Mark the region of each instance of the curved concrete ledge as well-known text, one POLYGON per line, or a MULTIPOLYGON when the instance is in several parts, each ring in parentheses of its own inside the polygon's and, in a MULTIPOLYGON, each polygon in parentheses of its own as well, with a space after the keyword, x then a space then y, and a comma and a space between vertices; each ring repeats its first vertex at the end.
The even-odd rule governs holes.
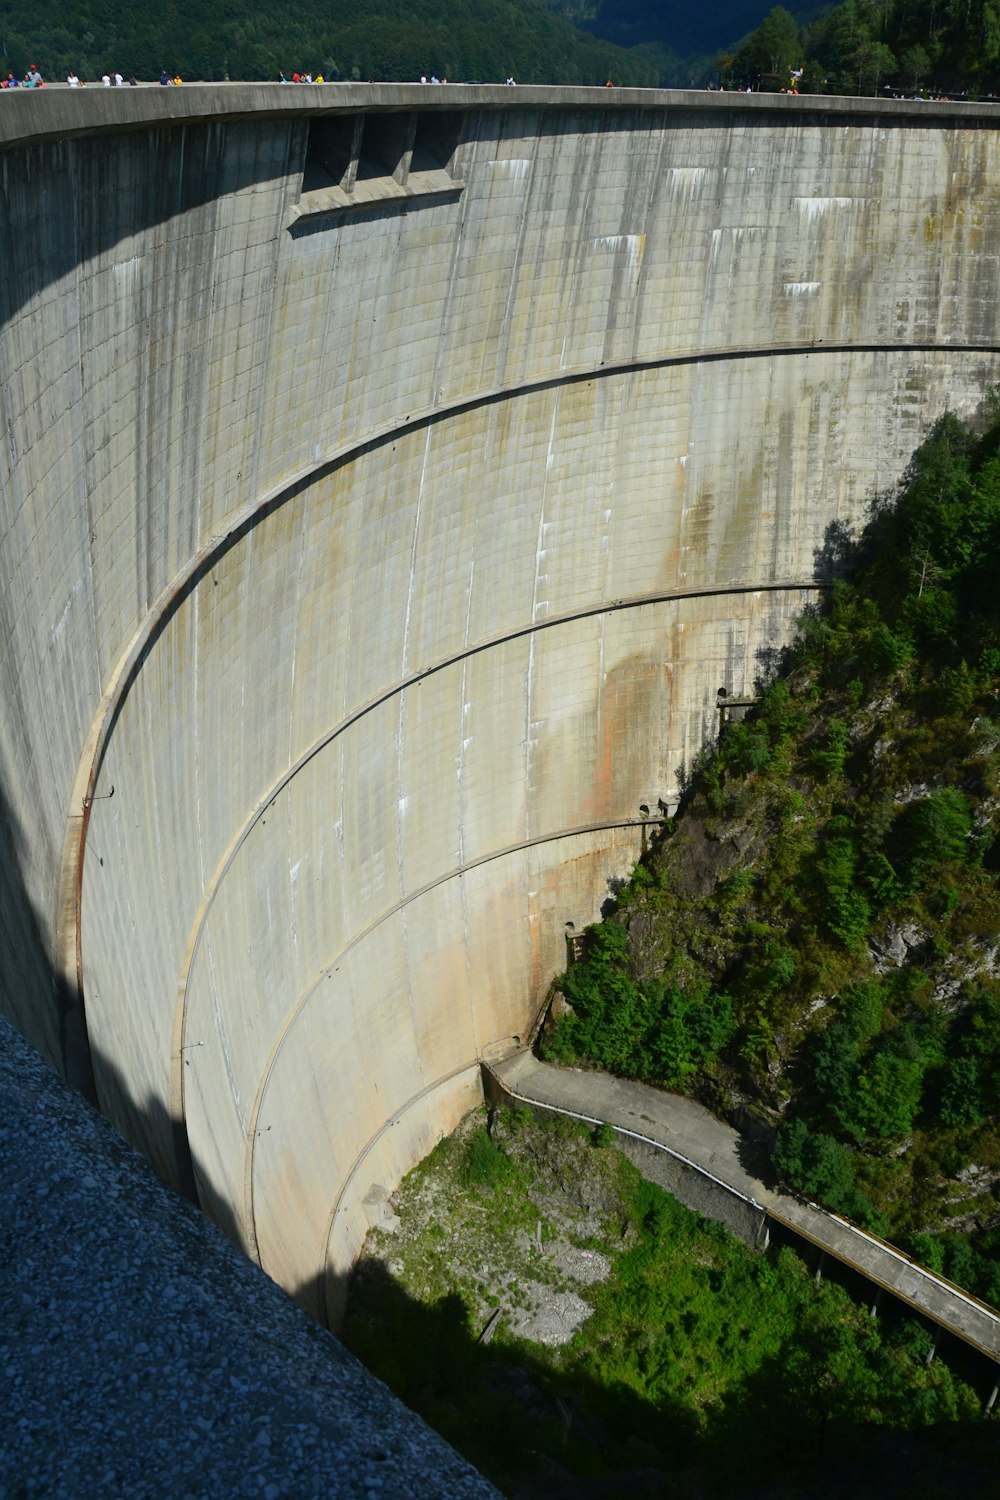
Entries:
MULTIPOLYGON (((250 1115, 245 1168, 246 1196, 245 1227, 249 1253, 259 1264, 254 1208, 254 1147, 260 1133, 258 1126, 270 1079, 290 1031, 325 981, 331 977, 354 948, 375 937, 384 925, 439 888, 492 864, 543 846, 578 841, 589 835, 606 833, 612 830, 641 830, 664 820, 657 818, 637 819, 589 825, 539 836, 486 854, 469 863, 444 872, 420 888, 409 893, 392 907, 383 912, 364 930, 354 935, 350 943, 333 955, 293 1005, 278 1030, 262 1071, 250 1115)), ((338 1197, 334 1214, 338 1211, 360 1164, 389 1125, 383 1124, 361 1150, 338 1197)), ((437 1082, 426 1086, 395 1112, 390 1124, 394 1125, 411 1109, 436 1089, 437 1082)), ((513 1035, 509 1037, 490 1037, 484 1046, 519 1046, 520 1037, 513 1035)), ((479 1065, 477 1061, 463 1064, 449 1078, 466 1073, 479 1065)), ((461 1112, 453 1118, 452 1129, 472 1105, 467 1102, 461 1112)), ((358 1241, 350 1245, 348 1264, 361 1247, 358 1241)), ((343 1273, 345 1251, 335 1258, 339 1271, 343 1273)), ((406 1171, 419 1158, 407 1160, 406 1171)), ((449 1131, 441 1128, 438 1139, 449 1131)), ((340 1238, 346 1244, 347 1236, 342 1232, 340 1238)))
MULTIPOLYGON (((107 745, 123 702, 156 638, 200 581, 265 518, 309 486, 376 446, 385 446, 432 423, 453 418, 486 405, 586 381, 610 379, 627 373, 713 363, 793 357, 829 358, 860 353, 910 357, 923 354, 970 354, 1000 356, 1000 344, 825 344, 815 341, 808 344, 771 344, 752 348, 706 349, 693 353, 624 361, 561 371, 560 375, 522 384, 485 389, 449 406, 431 405, 392 425, 372 429, 333 450, 232 514, 162 592, 113 670, 84 744, 68 806, 57 905, 58 978, 70 999, 68 1030, 60 1052, 63 1068, 86 1095, 92 1096, 93 1086, 87 1054, 80 918, 87 830, 107 745)), ((599 601, 583 610, 569 611, 535 622, 431 663, 361 706, 349 722, 395 692, 468 655, 507 639, 574 618, 676 598, 814 586, 807 582, 765 581, 648 593, 625 600, 599 601)), ((176 1169, 190 1182, 182 1148, 176 1169)), ((280 781, 263 799, 256 816, 284 783, 280 781)), ((179 985, 183 989, 191 957, 186 955, 179 985)), ((175 1115, 180 1101, 172 1090, 171 1112, 175 1115)), ((236 835, 235 848, 245 835, 236 835)))
MULTIPOLYGON (((698 598, 720 598, 731 595, 783 594, 815 596, 826 586, 812 581, 771 581, 679 591, 661 595, 615 600, 605 607, 596 606, 536 621, 493 640, 479 642, 419 670, 358 707, 299 756, 294 765, 268 789, 236 834, 207 882, 185 949, 178 985, 177 1013, 174 1025, 173 1080, 171 1091, 171 1116, 184 1131, 184 1086, 185 1014, 189 975, 196 961, 205 924, 221 884, 249 838, 280 795, 306 766, 330 747, 340 735, 360 724, 366 715, 437 673, 521 638, 603 614, 698 598)), ((603 829, 649 826, 660 819, 631 817, 561 829, 515 843, 444 872, 413 891, 375 919, 354 941, 373 931, 381 921, 443 881, 460 877, 463 871, 515 851, 603 829)), ((252 1214, 247 1222, 253 1245, 252 1214)), ((82 865, 85 840, 79 851, 82 865)), ((305 1002, 299 999, 295 1011, 305 1002)))
MULTIPOLYGON (((57 909, 58 973, 79 1012, 62 1053, 62 1065, 87 1095, 92 1091, 87 1063, 80 919, 87 828, 107 745, 124 700, 156 638, 197 585, 232 548, 241 544, 255 525, 300 493, 302 488, 334 473, 338 467, 376 446, 384 446, 429 424, 458 416, 482 406, 589 380, 607 379, 637 370, 654 370, 718 360, 740 360, 808 354, 832 355, 858 351, 842 346, 771 345, 763 349, 707 350, 695 354, 626 361, 560 372, 558 376, 517 385, 487 388, 449 406, 431 405, 391 425, 374 428, 331 451, 230 516, 161 593, 113 669, 85 741, 67 810, 57 909)), ((727 591, 707 588, 648 594, 628 601, 599 602, 582 611, 567 612, 508 633, 502 640, 567 619, 674 597, 690 597, 727 591)), ((419 671, 357 711, 361 713, 395 691, 460 658, 462 653, 455 653, 419 671)), ((931 347, 866 346, 862 352, 932 352, 931 347)), ((744 592, 751 588, 782 588, 782 584, 763 583, 748 586, 734 585, 728 592, 744 592)), ((975 346, 975 352, 1000 354, 1000 347, 975 346)), ((469 652, 497 643, 487 639, 469 652)))
POLYGON ((275 83, 195 83, 178 88, 145 85, 133 90, 74 89, 58 84, 10 94, 0 124, 0 146, 53 138, 68 139, 80 134, 223 121, 283 119, 291 113, 304 116, 413 108, 423 110, 573 111, 594 110, 612 119, 639 111, 671 109, 707 119, 744 115, 755 121, 766 115, 778 118, 881 119, 900 124, 938 128, 942 121, 989 124, 1000 116, 1000 106, 979 102, 902 100, 866 97, 720 93, 701 90, 519 85, 515 93, 501 85, 360 83, 285 86, 275 83))

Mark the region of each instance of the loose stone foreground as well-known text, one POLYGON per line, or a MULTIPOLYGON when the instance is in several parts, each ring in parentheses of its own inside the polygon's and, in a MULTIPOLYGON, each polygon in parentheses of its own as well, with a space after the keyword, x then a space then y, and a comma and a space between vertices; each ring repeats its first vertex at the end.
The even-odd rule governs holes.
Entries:
POLYGON ((760 1244, 767 1241, 770 1223, 780 1225, 865 1276, 875 1287, 891 1294, 985 1355, 1000 1362, 1000 1314, 868 1232, 792 1194, 772 1190, 745 1168, 740 1158, 745 1139, 692 1100, 600 1072, 549 1067, 526 1051, 490 1066, 489 1072, 509 1098, 596 1124, 606 1122, 616 1129, 626 1150, 633 1141, 669 1155, 680 1170, 670 1175, 667 1184, 679 1197, 760 1244))
POLYGON ((375 1494, 486 1500, 497 1492, 229 1243, 205 1217, 168 1190, 133 1150, 0 1019, 0 1244, 4 1303, 0 1333, 0 1495, 75 1500, 82 1496, 365 1497, 375 1494))

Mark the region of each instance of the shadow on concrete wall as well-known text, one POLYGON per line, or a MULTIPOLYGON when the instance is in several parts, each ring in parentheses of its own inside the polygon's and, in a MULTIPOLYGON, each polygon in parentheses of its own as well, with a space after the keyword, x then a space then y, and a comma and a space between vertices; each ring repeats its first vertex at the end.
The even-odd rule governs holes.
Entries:
POLYGON ((4 153, 4 171, 0 186, 0 255, 5 273, 0 280, 0 327, 14 318, 20 309, 61 278, 72 286, 80 270, 135 236, 220 198, 302 170, 309 120, 294 116, 286 120, 234 121, 152 128, 37 143, 4 153), (284 131, 285 149, 271 154, 253 148, 256 140, 272 140, 284 131), (134 168, 120 176, 111 164, 115 152, 134 168), (46 183, 44 202, 40 209, 39 182, 46 183))
MULTIPOLYGON (((0 779, 0 1007, 13 1024, 52 1065, 60 1068, 72 1042, 69 1033, 74 1024, 75 1001, 58 979, 47 956, 42 924, 26 889, 22 871, 25 848, 24 832, 13 810, 4 785, 0 779)), ((80 1092, 88 1093, 85 1082, 80 1092)))
MULTIPOLYGON (((868 528, 859 536, 851 525, 835 518, 826 527, 822 543, 813 553, 813 576, 818 588, 829 590, 835 582, 849 578, 858 568, 864 558, 864 540, 868 534, 868 528)), ((788 671, 793 663, 795 652, 794 641, 780 646, 765 644, 757 649, 754 692, 759 695, 777 677, 788 671)), ((806 604, 801 612, 802 618, 817 618, 827 609, 827 599, 821 598, 815 602, 806 604)))
MULTIPOLYGON (((183 1123, 170 1120, 166 1101, 150 1095, 137 1103, 138 1116, 148 1127, 143 1141, 132 1141, 115 1113, 114 1100, 130 1097, 128 1082, 114 1063, 102 1055, 92 1059, 85 1031, 85 1018, 77 997, 57 974, 47 954, 42 924, 23 877, 24 835, 0 781, 0 1009, 19 1033, 92 1105, 97 1105, 130 1144, 145 1152, 150 1141, 173 1140, 179 1170, 173 1161, 151 1160, 161 1178, 188 1199, 196 1201, 193 1168, 183 1123), (96 1089, 93 1062, 103 1087, 96 1089)), ((235 1217, 218 1224, 231 1240, 240 1243, 235 1217)))

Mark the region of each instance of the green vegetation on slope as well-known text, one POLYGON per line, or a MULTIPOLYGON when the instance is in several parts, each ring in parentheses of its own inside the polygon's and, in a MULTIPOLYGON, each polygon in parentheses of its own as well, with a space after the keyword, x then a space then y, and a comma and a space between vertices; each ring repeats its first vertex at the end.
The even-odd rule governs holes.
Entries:
POLYGON ((166 7, 136 6, 125 8, 108 0, 54 0, 42 9, 24 0, 11 0, 4 8, 4 66, 20 76, 36 61, 44 76, 61 82, 72 68, 88 82, 116 68, 145 80, 158 78, 162 67, 187 79, 278 80, 280 70, 322 73, 326 79, 412 81, 432 74, 455 81, 503 82, 511 73, 521 82, 603 84, 610 75, 617 83, 654 84, 659 80, 651 64, 607 42, 595 40, 531 0, 406 0, 346 0, 334 10, 316 0, 262 4, 257 0, 230 0, 211 8, 201 0, 174 0, 166 7))
POLYGON ((346 0, 334 9, 313 0, 264 6, 257 0, 228 0, 213 8, 201 0, 173 0, 167 7, 121 6, 109 0, 57 0, 41 9, 22 0, 10 0, 3 10, 4 67, 21 77, 33 61, 47 78, 61 81, 72 69, 90 83, 116 68, 145 80, 158 77, 162 67, 187 79, 278 80, 279 72, 310 71, 331 80, 412 80, 432 74, 455 81, 501 82, 512 73, 520 83, 603 84, 609 76, 619 85, 662 86, 705 82, 716 71, 724 81, 776 89, 788 86, 792 69, 803 67, 802 92, 875 94, 889 86, 908 92, 931 86, 979 94, 1000 91, 1000 0, 849 0, 826 11, 814 3, 772 10, 749 35, 739 36, 764 10, 740 0, 701 10, 677 0, 489 0, 475 6, 468 0, 346 0), (713 67, 709 54, 729 46, 713 67))
POLYGON ((883 92, 887 86, 908 94, 930 87, 982 96, 1000 91, 1000 0, 846 0, 802 26, 784 6, 775 7, 748 38, 717 61, 721 78, 777 89, 789 85, 791 69, 802 67, 801 92, 871 95, 883 92))
POLYGON ((696 1095, 723 1115, 746 1102, 779 1127, 775 1164, 793 1186, 901 1242, 952 1278, 1000 1305, 1000 849, 996 821, 1000 783, 1000 429, 977 441, 952 417, 945 417, 919 452, 898 502, 879 506, 854 553, 854 581, 834 584, 828 606, 805 615, 797 643, 745 722, 733 723, 693 770, 683 808, 668 836, 635 871, 612 917, 589 933, 589 954, 558 981, 567 1012, 547 1029, 542 1051, 549 1060, 589 1064, 696 1095))
MULTIPOLYGON (((344 1340, 373 1370, 508 1493, 552 1495, 565 1476, 616 1476, 618 1484, 602 1494, 733 1494, 775 1472, 793 1471, 812 1479, 861 1438, 864 1423, 906 1430, 980 1415, 975 1393, 940 1362, 924 1364, 933 1340, 924 1326, 895 1312, 874 1320, 837 1285, 822 1281, 789 1249, 755 1255, 722 1228, 697 1216, 642 1178, 619 1153, 567 1120, 534 1121, 528 1111, 501 1111, 486 1132, 481 1111, 408 1177, 394 1199, 401 1225, 395 1233, 373 1232, 354 1279, 344 1340), (565 1343, 547 1345, 516 1331, 540 1299, 575 1297, 589 1315, 565 1343), (604 1279, 573 1280, 584 1258, 604 1264, 604 1279), (496 1310, 500 1315, 488 1346, 476 1340, 496 1310), (677 1477, 685 1470, 693 1488, 676 1491, 677 1477)), ((572 1481, 557 1493, 581 1494, 572 1481)))

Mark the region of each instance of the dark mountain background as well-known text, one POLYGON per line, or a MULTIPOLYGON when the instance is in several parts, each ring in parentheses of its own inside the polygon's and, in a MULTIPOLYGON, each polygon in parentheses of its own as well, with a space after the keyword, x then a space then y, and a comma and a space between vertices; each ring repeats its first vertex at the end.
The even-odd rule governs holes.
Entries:
POLYGON ((155 79, 163 68, 186 79, 273 79, 308 70, 329 80, 414 80, 425 74, 457 81, 501 82, 512 74, 520 83, 661 86, 725 85, 774 90, 790 87, 795 69, 799 92, 865 94, 890 92, 990 96, 1000 92, 1000 0, 804 0, 794 11, 759 0, 719 0, 711 7, 688 0, 268 0, 76 0, 0 0, 0 70, 22 77, 33 62, 52 81, 74 70, 88 83, 114 71, 155 79))
POLYGON ((50 80, 61 80, 72 68, 88 83, 115 69, 148 80, 165 68, 188 79, 277 79, 280 71, 319 71, 329 80, 405 80, 433 74, 456 81, 502 81, 512 73, 522 83, 633 84, 643 86, 702 83, 710 76, 715 51, 734 45, 758 24, 767 11, 766 0, 720 0, 711 8, 683 0, 407 0, 212 0, 169 0, 158 6, 143 0, 53 0, 41 8, 32 0, 5 0, 0 6, 1 69, 21 77, 34 61, 50 80))
POLYGON ((770 8, 766 0, 718 0, 712 5, 700 5, 691 0, 552 0, 550 8, 572 20, 592 34, 626 48, 657 43, 683 59, 707 55, 732 46, 757 27, 770 8))

